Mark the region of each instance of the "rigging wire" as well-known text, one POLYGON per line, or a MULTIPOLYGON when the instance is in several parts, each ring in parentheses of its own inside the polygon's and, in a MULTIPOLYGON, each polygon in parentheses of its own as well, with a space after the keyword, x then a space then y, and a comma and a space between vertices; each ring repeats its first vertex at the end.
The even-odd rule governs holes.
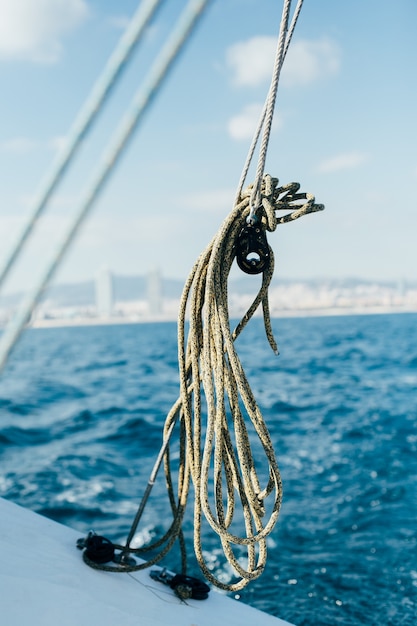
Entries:
POLYGON ((234 205, 239 202, 252 159, 261 134, 262 128, 264 128, 261 150, 259 156, 253 193, 251 201, 251 209, 248 218, 249 222, 253 221, 255 213, 260 201, 260 188, 265 168, 266 157, 268 144, 271 131, 279 80, 281 71, 298 19, 303 4, 303 0, 298 0, 291 22, 288 30, 288 22, 291 3, 292 0, 284 0, 283 12, 281 22, 272 78, 270 88, 246 159, 236 193, 234 205))
POLYGON ((139 88, 134 96, 130 107, 122 119, 112 138, 103 153, 99 164, 84 192, 77 211, 55 252, 52 259, 33 287, 23 300, 16 314, 7 327, 0 340, 0 372, 4 366, 41 296, 51 280, 69 247, 98 197, 144 114, 155 97, 168 73, 208 5, 210 0, 189 0, 161 51, 155 60, 150 70, 143 86, 139 88))
POLYGON ((69 132, 64 145, 46 176, 37 193, 32 209, 20 235, 4 265, 0 270, 0 289, 25 246, 27 240, 32 232, 35 225, 45 210, 54 191, 63 177, 70 163, 73 159, 78 149, 92 127, 105 102, 121 76, 137 45, 144 34, 147 26, 155 14, 157 9, 162 5, 163 0, 144 0, 139 5, 129 24, 108 61, 101 75, 94 85, 89 95, 78 114, 69 132))

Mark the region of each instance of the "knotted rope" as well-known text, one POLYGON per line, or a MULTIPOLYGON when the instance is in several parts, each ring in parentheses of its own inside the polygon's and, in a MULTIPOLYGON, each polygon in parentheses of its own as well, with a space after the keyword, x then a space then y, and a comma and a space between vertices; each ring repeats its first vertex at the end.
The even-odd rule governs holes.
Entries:
MULTIPOLYGON (((262 573, 266 562, 266 538, 276 523, 281 503, 282 483, 269 432, 257 405, 235 347, 235 340, 262 303, 266 335, 273 350, 277 353, 277 346, 272 333, 268 301, 268 289, 274 270, 273 252, 270 248, 270 262, 264 273, 259 291, 245 315, 232 333, 230 328, 227 287, 230 270, 236 255, 237 241, 249 215, 252 190, 249 186, 210 244, 197 261, 184 288, 179 315, 180 398, 167 417, 165 428, 166 436, 174 420, 179 419, 185 430, 184 453, 180 461, 180 473, 187 483, 189 472, 194 488, 194 549, 199 564, 206 578, 220 588, 231 591, 239 590, 262 573), (219 580, 207 566, 202 547, 202 521, 203 515, 220 539, 226 559, 241 579, 230 584, 219 580), (259 439, 267 467, 267 479, 262 486, 257 470, 260 460, 258 454, 255 462, 246 422, 248 418, 259 439), (240 501, 243 525, 246 533, 238 535, 230 530, 236 517, 236 493, 240 501), (245 568, 232 550, 235 545, 246 547, 247 562, 245 568), (267 499, 273 497, 270 516, 264 521, 267 499), (210 473, 214 479, 214 494, 209 493, 210 473), (186 320, 189 304, 189 330, 186 338, 186 320)), ((323 209, 310 194, 300 193, 298 182, 279 188, 277 179, 266 175, 261 189, 262 227, 269 231, 274 231, 277 225, 323 209), (281 217, 275 214, 283 209, 290 211, 281 217)), ((179 485, 178 504, 182 506, 183 485, 179 485)), ((168 459, 164 469, 170 474, 168 459)))
MULTIPOLYGON (((180 304, 178 330, 178 352, 180 376, 180 395, 167 416, 164 428, 164 463, 168 494, 173 514, 173 522, 162 538, 140 549, 115 544, 117 550, 138 555, 157 550, 157 555, 145 562, 133 565, 124 563, 122 568, 116 565, 93 563, 84 552, 83 558, 90 566, 108 571, 137 571, 159 562, 169 551, 178 538, 181 548, 183 574, 187 571, 182 525, 191 483, 194 489, 194 550, 199 565, 207 580, 224 590, 237 591, 262 574, 266 563, 266 539, 276 524, 282 499, 282 486, 280 474, 269 432, 255 399, 236 350, 235 341, 258 308, 262 305, 265 331, 271 348, 277 353, 278 349, 272 332, 268 301, 268 288, 274 272, 274 256, 270 247, 270 262, 263 273, 260 288, 252 303, 234 330, 230 328, 228 300, 228 278, 236 254, 239 237, 250 213, 250 200, 253 186, 251 184, 242 194, 239 202, 226 219, 217 234, 196 262, 185 284, 180 304), (205 559, 202 539, 204 518, 218 536, 227 561, 240 579, 228 584, 214 575, 205 559), (170 450, 171 435, 177 423, 180 429, 178 470, 173 471, 170 450), (258 453, 255 458, 251 445, 255 432, 263 452, 263 464, 258 453), (232 551, 235 546, 246 549, 246 564, 232 551), (173 473, 177 474, 177 494, 174 488, 173 473), (252 425, 253 432, 249 433, 247 423, 252 425), (213 482, 212 494, 208 486, 213 482), (261 479, 258 467, 263 469, 261 479)), ((300 192, 298 182, 279 187, 277 179, 265 174, 261 190, 260 224, 263 229, 272 232, 277 226, 324 208, 311 194, 300 192)))
MULTIPOLYGON (((274 272, 274 255, 266 240, 265 232, 274 232, 277 225, 292 221, 306 214, 322 210, 324 206, 316 203, 313 195, 301 192, 298 182, 279 187, 278 179, 263 174, 280 72, 302 4, 299 0, 289 30, 288 25, 291 0, 285 0, 273 75, 265 106, 240 179, 233 209, 205 251, 200 255, 185 284, 180 305, 178 327, 178 352, 180 379, 180 395, 167 417, 164 428, 164 441, 159 458, 164 461, 166 481, 173 515, 172 525, 160 540, 143 548, 131 548, 130 543, 141 515, 146 497, 142 502, 132 527, 126 546, 114 546, 122 551, 122 556, 158 549, 157 555, 148 562, 134 565, 122 560, 123 569, 110 565, 96 565, 84 554, 84 559, 90 566, 113 571, 135 571, 153 564, 164 557, 178 538, 181 546, 183 573, 187 570, 182 524, 191 484, 194 490, 194 550, 199 565, 207 580, 224 590, 237 591, 261 575, 265 567, 267 554, 266 539, 276 524, 282 500, 282 482, 270 435, 249 384, 235 347, 235 340, 261 305, 266 335, 273 352, 278 352, 271 325, 268 298, 268 289, 274 272), (233 332, 230 327, 228 300, 228 280, 233 261, 239 258, 243 233, 249 237, 259 236, 262 241, 262 281, 258 292, 249 308, 233 332), (214 574, 205 557, 202 542, 204 519, 219 538, 223 552, 237 579, 229 584, 214 574), (180 427, 177 490, 175 494, 170 451, 171 434, 178 423, 180 427), (263 133, 255 181, 243 192, 243 187, 262 128, 263 133), (261 448, 263 458, 253 450, 253 443, 261 448), (244 565, 241 553, 246 550, 244 565), (189 316, 188 333, 186 323, 189 316)), ((155 476, 159 466, 158 459, 154 470, 155 476)), ((252 261, 244 259, 250 268, 252 261)))

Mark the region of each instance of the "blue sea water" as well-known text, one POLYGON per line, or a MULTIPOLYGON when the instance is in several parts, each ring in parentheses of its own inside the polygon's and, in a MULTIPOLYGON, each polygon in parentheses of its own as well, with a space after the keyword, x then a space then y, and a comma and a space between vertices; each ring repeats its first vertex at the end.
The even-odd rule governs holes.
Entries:
MULTIPOLYGON (((266 572, 239 595, 241 600, 300 626, 367 625, 415 626, 417 618, 417 314, 327 317, 273 320, 273 326, 281 352, 277 358, 266 343, 261 320, 253 320, 238 341, 238 349, 250 382, 272 436, 284 483, 284 497, 279 522, 270 539, 266 572)), ((161 430, 166 414, 178 395, 175 323, 27 330, 0 379, 0 495, 82 531, 92 528, 113 540, 125 539, 161 443, 161 430)), ((142 535, 154 536, 160 533, 170 511, 161 474, 141 522, 142 535)), ((221 567, 216 546, 212 546, 213 567, 221 567)))

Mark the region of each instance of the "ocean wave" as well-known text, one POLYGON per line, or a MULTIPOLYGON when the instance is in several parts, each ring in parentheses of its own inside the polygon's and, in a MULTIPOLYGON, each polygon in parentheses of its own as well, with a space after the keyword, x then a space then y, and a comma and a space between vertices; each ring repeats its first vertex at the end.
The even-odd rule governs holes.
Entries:
MULTIPOLYGON (((282 353, 276 358, 267 344, 260 319, 252 321, 239 338, 236 346, 270 433, 283 478, 283 503, 278 525, 268 545, 269 557, 265 573, 239 594, 240 599, 300 626, 414 625, 416 617, 417 575, 415 563, 417 502, 414 496, 417 472, 416 315, 375 316, 272 320, 282 353)), ((0 494, 82 531, 92 529, 115 539, 126 537, 162 442, 162 428, 166 414, 178 396, 175 324, 143 324, 135 326, 29 331, 16 351, 13 364, 0 381, 0 494)), ((154 537, 169 524, 170 512, 164 477, 161 470, 137 533, 154 537)), ((220 575, 231 576, 221 559, 218 544, 208 531, 203 538, 208 560, 220 575)), ((263 454, 254 438, 255 461, 262 477, 267 474, 263 454)), ((187 543, 192 553, 192 504, 184 524, 187 543)), ((178 454, 178 430, 173 431, 173 460, 178 454)))

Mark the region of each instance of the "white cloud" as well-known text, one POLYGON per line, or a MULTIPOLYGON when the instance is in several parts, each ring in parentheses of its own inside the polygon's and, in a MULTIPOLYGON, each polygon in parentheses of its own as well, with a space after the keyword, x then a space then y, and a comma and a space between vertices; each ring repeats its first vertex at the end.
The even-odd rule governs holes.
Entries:
POLYGON ((62 48, 61 38, 84 21, 88 14, 88 8, 85 0, 0 0, 0 58, 9 58, 29 60, 34 62, 49 63, 55 62, 59 59, 62 48))
POLYGON ((55 152, 59 152, 59 151, 63 150, 67 142, 67 137, 65 136, 56 136, 49 140, 47 144, 48 148, 55 152))
POLYGON ((210 212, 223 211, 226 215, 228 211, 232 209, 236 190, 232 189, 214 189, 216 190, 204 191, 196 194, 194 193, 183 196, 180 200, 181 205, 194 211, 210 212))
POLYGON ((251 138, 256 130, 262 110, 263 105, 257 104, 249 104, 241 112, 230 119, 228 123, 228 132, 231 137, 238 140, 251 138))
POLYGON ((0 152, 3 153, 20 156, 30 153, 37 149, 42 149, 46 148, 55 152, 62 150, 67 140, 67 137, 57 136, 45 142, 35 141, 27 137, 14 137, 0 141, 0 152))
POLYGON ((288 86, 305 85, 310 84, 322 78, 335 75, 338 73, 340 66, 340 51, 338 45, 326 38, 316 40, 299 40, 290 45, 284 64, 281 75, 282 83, 288 86))
MULTIPOLYGON (((236 140, 251 139, 256 131, 263 108, 263 104, 257 104, 249 104, 238 114, 231 118, 228 123, 228 132, 231 137, 236 140)), ((277 131, 282 125, 282 120, 279 115, 275 113, 272 130, 277 131)))
POLYGON ((125 30, 129 24, 131 20, 130 16, 124 15, 115 15, 108 18, 108 22, 110 25, 118 30, 125 30))
POLYGON ((337 155, 321 162, 317 168, 320 173, 327 173, 349 169, 353 169, 364 163, 369 158, 366 154, 358 152, 351 152, 337 155))
POLYGON ((23 155, 29 153, 36 147, 36 143, 30 139, 25 137, 14 137, 0 142, 0 151, 9 154, 19 155, 23 155))
POLYGON ((268 36, 258 36, 245 41, 233 45, 226 51, 226 62, 232 71, 233 75, 233 82, 239 86, 256 86, 270 80, 276 47, 276 39, 268 36))
MULTIPOLYGON (((340 66, 340 52, 338 46, 326 37, 318 40, 308 40, 304 39, 293 42, 290 46, 282 71, 281 77, 282 83, 289 86, 306 85, 324 77, 336 74, 340 66)), ((271 80, 272 73, 277 43, 276 38, 267 36, 257 36, 246 41, 235 44, 226 51, 226 63, 231 70, 233 82, 237 85, 255 87, 271 80)))

